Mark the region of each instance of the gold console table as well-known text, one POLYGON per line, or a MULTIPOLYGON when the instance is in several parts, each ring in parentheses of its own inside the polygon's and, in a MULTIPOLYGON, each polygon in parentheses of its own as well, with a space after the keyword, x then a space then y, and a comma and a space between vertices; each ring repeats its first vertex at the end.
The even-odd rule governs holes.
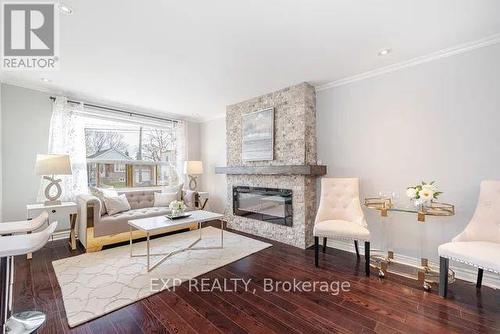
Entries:
MULTIPOLYGON (((421 257, 420 262, 420 266, 413 266, 399 262, 394 259, 394 251, 388 248, 386 254, 385 251, 380 252, 375 251, 371 258, 372 266, 379 270, 379 277, 384 277, 389 273, 407 277, 418 281, 422 285, 425 290, 431 290, 431 284, 439 282, 439 270, 430 266, 427 258, 421 257)), ((427 216, 453 216, 455 212, 453 205, 444 203, 433 202, 429 205, 425 207, 398 207, 392 203, 391 198, 378 197, 376 198, 366 198, 364 204, 366 207, 380 212, 381 217, 388 217, 388 212, 397 212, 415 214, 419 224, 425 223, 427 216)), ((453 283, 455 279, 455 273, 450 269, 448 277, 449 282, 453 283)), ((422 244, 423 233, 420 236, 422 244)))

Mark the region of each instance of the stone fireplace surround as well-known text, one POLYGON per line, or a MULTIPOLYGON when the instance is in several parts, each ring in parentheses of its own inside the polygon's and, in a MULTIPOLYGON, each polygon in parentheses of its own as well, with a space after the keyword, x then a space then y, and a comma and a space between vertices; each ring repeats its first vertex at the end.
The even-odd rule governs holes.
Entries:
POLYGON ((306 248, 314 242, 312 234, 316 209, 316 177, 326 173, 326 166, 317 166, 316 155, 316 124, 315 89, 307 83, 297 85, 232 105, 227 107, 226 116, 227 167, 216 168, 216 173, 227 174, 227 203, 228 226, 234 229, 282 242, 301 248, 306 248), (244 186, 291 189, 293 193, 292 199, 293 211, 293 223, 291 227, 233 215, 232 200, 233 186, 244 186), (251 162, 242 160, 241 144, 242 140, 242 115, 269 107, 274 107, 274 161, 259 161, 251 162))

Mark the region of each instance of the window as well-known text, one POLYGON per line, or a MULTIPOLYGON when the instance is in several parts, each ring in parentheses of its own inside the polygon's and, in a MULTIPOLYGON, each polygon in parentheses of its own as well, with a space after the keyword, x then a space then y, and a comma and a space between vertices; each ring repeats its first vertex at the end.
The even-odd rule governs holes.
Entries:
POLYGON ((85 130, 88 182, 90 186, 112 187, 116 188, 133 187, 148 187, 166 185, 176 185, 179 181, 177 170, 178 151, 176 133, 176 122, 171 122, 162 127, 158 126, 147 126, 143 124, 95 119, 86 124, 85 130))

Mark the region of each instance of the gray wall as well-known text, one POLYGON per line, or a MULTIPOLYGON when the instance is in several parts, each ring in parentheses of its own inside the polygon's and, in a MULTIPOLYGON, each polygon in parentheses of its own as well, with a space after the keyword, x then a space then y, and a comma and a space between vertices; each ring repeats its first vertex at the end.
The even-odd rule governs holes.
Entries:
POLYGON ((26 219, 26 204, 35 203, 41 178, 35 175, 34 168, 37 153, 47 153, 49 126, 52 109, 52 105, 48 94, 32 90, 4 84, 1 91, 2 117, 2 171, 3 181, 2 188, 3 220, 8 221, 26 219))
MULTIPOLYGON (((408 203, 405 194, 406 187, 424 180, 430 181, 435 180, 444 193, 440 200, 456 205, 456 216, 448 218, 431 218, 422 227, 424 238, 424 255, 437 260, 437 245, 449 241, 465 227, 471 217, 476 204, 480 181, 484 179, 500 179, 500 93, 500 44, 434 61, 380 76, 317 92, 317 114, 318 160, 327 165, 329 176, 349 176, 360 177, 362 197, 375 196, 381 191, 399 193, 403 202, 408 203)), ((419 258, 419 227, 413 215, 391 214, 392 236, 396 253, 419 258)), ((382 234, 379 217, 373 212, 366 210, 370 230, 375 234, 375 246, 381 242, 382 234)))

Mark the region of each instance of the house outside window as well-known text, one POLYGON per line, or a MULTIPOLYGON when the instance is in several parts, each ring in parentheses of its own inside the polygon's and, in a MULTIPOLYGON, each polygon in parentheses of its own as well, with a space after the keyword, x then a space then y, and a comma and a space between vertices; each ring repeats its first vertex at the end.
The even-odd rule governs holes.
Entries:
POLYGON ((142 126, 142 124, 136 124, 102 121, 95 124, 88 124, 85 129, 85 136, 87 152, 87 169, 89 186, 122 188, 137 187, 149 187, 169 185, 176 185, 179 181, 176 164, 178 154, 177 150, 175 130, 172 123, 163 128, 142 126))

